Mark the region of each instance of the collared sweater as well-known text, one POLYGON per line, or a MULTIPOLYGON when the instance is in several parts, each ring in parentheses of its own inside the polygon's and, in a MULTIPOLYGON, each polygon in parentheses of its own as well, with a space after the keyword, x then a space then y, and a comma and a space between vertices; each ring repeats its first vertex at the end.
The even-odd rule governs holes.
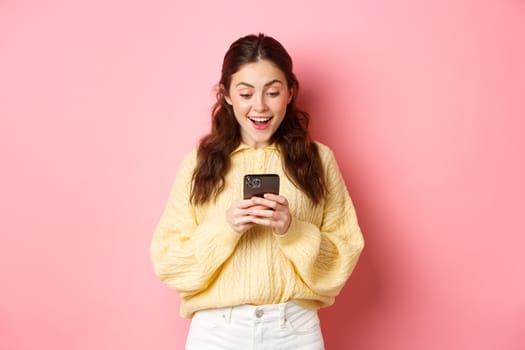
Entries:
POLYGON ((284 172, 280 151, 273 145, 260 149, 253 149, 242 143, 231 155, 231 167, 225 178, 225 187, 215 200, 210 200, 207 204, 195 206, 190 203, 190 192, 193 172, 196 165, 196 149, 187 155, 182 162, 171 191, 167 205, 155 230, 151 244, 151 257, 155 272, 166 285, 177 290, 181 298, 180 313, 182 317, 189 318, 198 310, 246 304, 258 305, 283 303, 291 300, 306 308, 315 309, 331 305, 353 271, 364 245, 364 241, 357 221, 356 212, 332 152, 327 146, 317 143, 324 170, 328 192, 326 198, 316 205, 288 179, 284 172), (242 234, 235 232, 226 221, 226 213, 233 201, 242 199, 243 175, 254 173, 277 173, 280 177, 280 194, 287 198, 292 219, 288 231, 282 235, 274 234, 271 228, 257 225, 242 234))

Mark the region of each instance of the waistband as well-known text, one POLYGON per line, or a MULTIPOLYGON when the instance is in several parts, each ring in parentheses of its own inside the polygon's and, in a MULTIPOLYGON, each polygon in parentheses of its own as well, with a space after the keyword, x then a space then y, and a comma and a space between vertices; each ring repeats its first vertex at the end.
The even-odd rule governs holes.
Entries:
POLYGON ((302 312, 309 311, 317 314, 317 310, 308 310, 298 305, 294 301, 284 303, 276 304, 254 305, 249 305, 245 304, 228 307, 202 310, 197 311, 196 315, 211 317, 218 317, 223 319, 227 322, 233 321, 238 322, 258 323, 265 322, 277 322, 281 324, 285 323, 287 320, 302 312))

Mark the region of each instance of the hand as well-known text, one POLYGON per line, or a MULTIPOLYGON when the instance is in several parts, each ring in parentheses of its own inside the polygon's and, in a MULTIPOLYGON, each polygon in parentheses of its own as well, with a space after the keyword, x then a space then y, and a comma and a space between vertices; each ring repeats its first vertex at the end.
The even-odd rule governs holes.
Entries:
POLYGON ((254 221, 255 217, 251 214, 251 210, 264 209, 267 207, 255 205, 252 199, 248 199, 246 200, 242 200, 234 201, 226 213, 226 218, 228 223, 232 228, 236 232, 240 234, 244 233, 256 224, 254 221))
POLYGON ((287 199, 283 196, 268 193, 264 195, 264 198, 256 197, 251 198, 252 202, 257 206, 248 209, 248 214, 254 216, 251 216, 253 223, 262 225, 272 227, 275 233, 279 235, 282 235, 286 233, 291 223, 291 215, 289 211, 287 199))

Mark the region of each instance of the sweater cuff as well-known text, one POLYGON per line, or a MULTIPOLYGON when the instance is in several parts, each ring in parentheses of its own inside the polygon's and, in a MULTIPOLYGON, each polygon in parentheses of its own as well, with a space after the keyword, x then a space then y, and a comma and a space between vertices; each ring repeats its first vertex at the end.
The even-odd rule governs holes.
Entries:
POLYGON ((320 242, 320 238, 319 229, 315 225, 308 222, 302 221, 297 219, 293 217, 287 232, 281 235, 274 233, 274 235, 277 239, 278 243, 282 246, 289 246, 297 244, 299 242, 302 244, 307 243, 309 241, 315 242, 317 246, 320 242))
POLYGON ((229 224, 225 220, 215 219, 199 225, 198 229, 199 233, 195 243, 200 246, 219 246, 229 250, 233 249, 237 244, 242 236, 233 230, 229 224))

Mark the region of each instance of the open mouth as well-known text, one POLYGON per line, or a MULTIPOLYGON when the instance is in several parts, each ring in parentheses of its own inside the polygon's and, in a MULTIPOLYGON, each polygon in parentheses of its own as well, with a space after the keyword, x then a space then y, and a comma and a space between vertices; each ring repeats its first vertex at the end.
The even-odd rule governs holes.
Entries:
POLYGON ((266 124, 273 118, 271 117, 248 117, 248 118, 251 122, 255 124, 262 125, 266 124))
POLYGON ((255 129, 259 130, 263 130, 267 128, 269 126, 270 120, 273 118, 271 117, 261 117, 257 116, 259 117, 248 117, 255 129))

